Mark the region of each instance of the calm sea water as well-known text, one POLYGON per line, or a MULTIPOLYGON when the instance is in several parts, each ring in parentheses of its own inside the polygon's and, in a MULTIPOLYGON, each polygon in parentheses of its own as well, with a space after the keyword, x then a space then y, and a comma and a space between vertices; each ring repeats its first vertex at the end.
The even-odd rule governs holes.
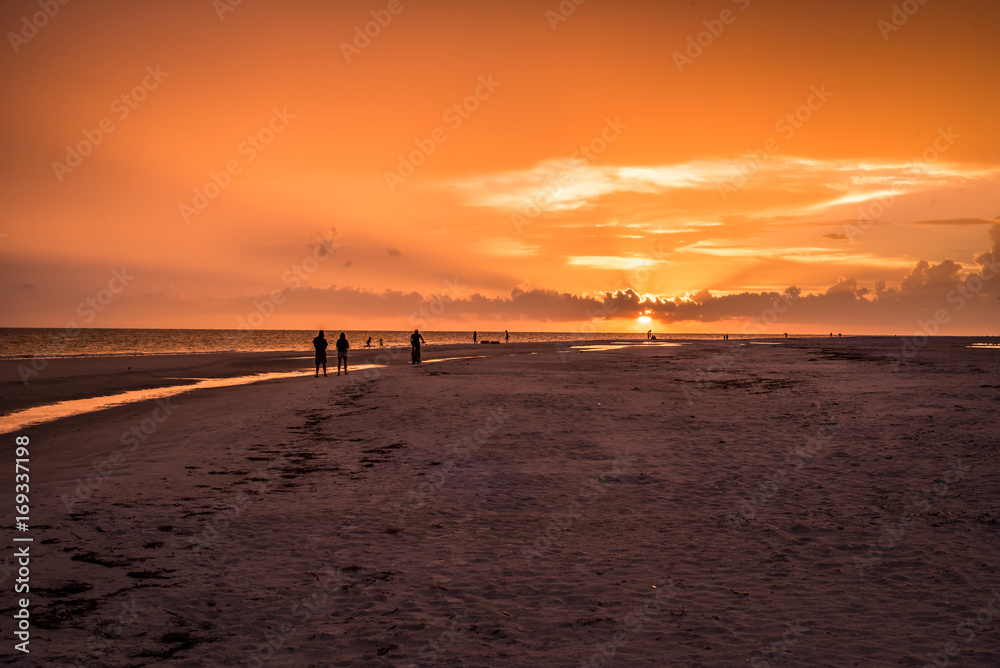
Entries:
MULTIPOLYGON (((0 358, 111 356, 176 353, 299 351, 310 354, 316 332, 312 330, 251 330, 178 329, 84 329, 74 332, 59 328, 0 328, 0 358)), ((646 339, 645 333, 517 332, 511 331, 511 342, 544 342, 595 339, 646 339)), ((353 349, 362 348, 369 336, 376 348, 380 337, 386 347, 409 345, 410 331, 345 331, 353 349)), ((423 336, 428 344, 472 343, 472 331, 424 331, 423 336)), ((716 334, 658 334, 658 339, 712 339, 721 337, 716 334)), ((504 340, 504 331, 496 332, 479 332, 479 340, 504 340)), ((332 344, 340 333, 331 331, 325 333, 332 344)))

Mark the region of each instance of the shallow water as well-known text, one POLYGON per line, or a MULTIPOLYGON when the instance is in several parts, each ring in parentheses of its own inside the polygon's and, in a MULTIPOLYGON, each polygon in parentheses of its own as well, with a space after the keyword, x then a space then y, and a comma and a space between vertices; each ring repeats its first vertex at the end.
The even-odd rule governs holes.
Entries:
MULTIPOLYGON (((44 328, 0 328, 0 359, 42 357, 47 358, 99 356, 103 357, 176 353, 251 352, 298 351, 311 354, 313 350, 311 343, 317 332, 310 330, 198 330, 176 329, 96 329, 44 328)), ((718 334, 657 334, 658 341, 648 342, 644 331, 619 333, 575 332, 510 332, 510 343, 566 342, 593 339, 629 340, 639 343, 659 343, 663 339, 720 339, 718 334)), ((344 331, 354 351, 362 350, 368 337, 372 337, 373 349, 377 348, 381 338, 386 348, 409 348, 410 331, 358 331, 344 331)), ((428 344, 447 344, 472 343, 472 331, 428 331, 422 333, 428 344)), ((504 341, 504 332, 479 332, 479 340, 504 341)), ((340 333, 331 329, 326 331, 331 344, 340 333)), ((748 338, 733 333, 732 338, 748 338)))
MULTIPOLYGON (((271 380, 298 377, 306 378, 314 375, 315 371, 265 373, 227 378, 197 379, 175 379, 187 383, 141 390, 134 390, 112 395, 58 402, 25 409, 0 417, 0 433, 8 433, 55 420, 143 401, 163 399, 191 391, 248 384, 271 380)), ((357 371, 378 367, 381 365, 353 365, 350 370, 357 371)))

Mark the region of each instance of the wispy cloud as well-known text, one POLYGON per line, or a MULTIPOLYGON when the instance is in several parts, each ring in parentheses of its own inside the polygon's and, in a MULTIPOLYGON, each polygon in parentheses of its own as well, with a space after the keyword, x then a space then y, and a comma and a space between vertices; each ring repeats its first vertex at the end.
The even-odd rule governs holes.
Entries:
POLYGON ((659 261, 646 258, 636 257, 592 256, 573 256, 568 258, 568 264, 576 266, 583 266, 592 268, 614 270, 630 270, 657 265, 659 261))
POLYGON ((484 241, 484 250, 486 253, 498 256, 515 257, 525 257, 535 255, 541 250, 540 246, 528 244, 519 239, 503 238, 497 238, 484 241))
POLYGON ((800 247, 772 247, 727 245, 717 241, 705 240, 675 249, 678 252, 688 252, 720 257, 752 259, 764 261, 772 261, 776 260, 799 263, 834 263, 846 265, 856 265, 877 266, 891 268, 905 268, 913 266, 915 261, 911 258, 900 258, 878 256, 866 253, 853 253, 830 248, 806 246, 800 247))
MULTIPOLYGON (((837 206, 993 178, 1000 173, 1000 169, 971 167, 955 164, 858 161, 771 157, 765 162, 748 164, 748 158, 694 161, 680 164, 649 166, 600 166, 572 160, 549 160, 528 169, 473 177, 449 184, 462 192, 468 205, 517 212, 533 207, 548 211, 574 211, 613 194, 665 195, 677 191, 712 191, 737 181, 742 189, 752 187, 755 193, 770 192, 786 197, 792 192, 799 196, 796 207, 802 215, 837 206)), ((760 215, 773 215, 773 209, 769 207, 760 215)))

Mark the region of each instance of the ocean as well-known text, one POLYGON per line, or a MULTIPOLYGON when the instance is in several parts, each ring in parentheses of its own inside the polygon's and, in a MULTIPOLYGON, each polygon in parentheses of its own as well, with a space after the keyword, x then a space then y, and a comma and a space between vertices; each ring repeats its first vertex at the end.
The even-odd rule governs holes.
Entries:
MULTIPOLYGON (((0 359, 122 356, 179 353, 256 352, 288 351, 311 353, 315 330, 140 329, 110 329, 90 328, 73 331, 61 328, 0 328, 0 359)), ((531 332, 511 331, 510 342, 550 342, 584 340, 645 340, 645 333, 531 332)), ((345 333, 353 349, 362 348, 369 336, 375 348, 381 338, 385 347, 408 346, 411 331, 370 331, 352 330, 345 333)), ((423 331, 427 345, 440 344, 472 343, 472 331, 423 331)), ((658 339, 718 339, 720 334, 657 334, 658 339)), ((477 333, 479 340, 504 341, 503 330, 477 333)), ((325 333, 332 345, 341 332, 331 330, 325 333)), ((751 338, 766 338, 759 335, 751 338)))

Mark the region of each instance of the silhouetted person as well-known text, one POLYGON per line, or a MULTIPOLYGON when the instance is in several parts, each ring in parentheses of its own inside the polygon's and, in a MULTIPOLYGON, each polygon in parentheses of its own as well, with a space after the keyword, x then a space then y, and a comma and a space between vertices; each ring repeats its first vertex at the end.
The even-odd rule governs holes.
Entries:
POLYGON ((784 333, 784 338, 786 339, 788 338, 788 334, 786 333, 784 333))
POLYGON ((651 330, 648 330, 647 333, 647 340, 651 340, 650 339, 652 335, 651 330))
POLYGON ((313 343, 315 350, 316 378, 317 376, 318 378, 320 365, 322 365, 325 378, 327 375, 326 365, 327 361, 326 351, 328 347, 328 343, 325 337, 323 330, 320 330, 317 337, 314 338, 313 343))
POLYGON ((410 338, 411 348, 411 364, 418 364, 421 362, 420 355, 420 347, 421 343, 426 343, 416 328, 410 338))
POLYGON ((347 352, 350 347, 345 335, 342 331, 336 343, 338 366, 338 377, 340 374, 341 361, 343 364, 344 370, 344 374, 347 375, 347 352))
POLYGON ((366 348, 370 348, 372 347, 371 343, 372 341, 372 337, 368 337, 368 338, 365 345, 366 348))
POLYGON ((473 343, 476 344, 477 342, 477 333, 475 330, 473 333, 473 343))
POLYGON ((505 343, 509 343, 509 334, 506 329, 505 332, 505 343))
POLYGON ((384 348, 383 340, 381 337, 379 340, 379 346, 380 348, 384 348))

